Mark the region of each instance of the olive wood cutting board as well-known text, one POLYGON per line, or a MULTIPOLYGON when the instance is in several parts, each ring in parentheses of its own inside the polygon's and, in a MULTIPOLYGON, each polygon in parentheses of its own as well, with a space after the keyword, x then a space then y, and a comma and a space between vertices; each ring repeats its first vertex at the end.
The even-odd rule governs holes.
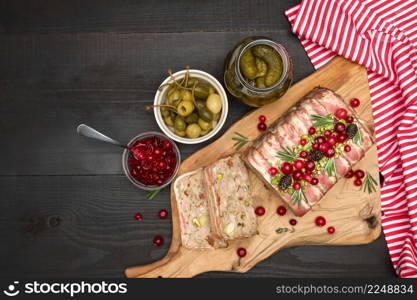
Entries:
MULTIPOLYGON (((381 234, 379 190, 372 194, 359 191, 351 179, 341 179, 332 187, 312 210, 303 217, 295 217, 289 208, 285 216, 279 216, 276 212, 277 207, 284 204, 281 199, 265 187, 261 179, 249 170, 253 190, 254 206, 263 205, 266 210, 265 216, 257 217, 258 225, 258 234, 250 238, 232 241, 227 248, 212 250, 190 250, 182 247, 178 209, 172 187, 171 190, 171 202, 173 225, 173 236, 171 246, 166 256, 158 261, 148 265, 126 268, 125 273, 127 277, 191 277, 207 271, 220 271, 245 272, 260 262, 281 249, 304 245, 353 245, 371 243, 381 234), (328 220, 325 227, 317 227, 314 221, 319 214, 328 220), (247 255, 240 259, 235 252, 240 247, 247 249, 247 255), (275 233, 278 228, 294 228, 294 232, 275 233), (327 234, 326 226, 333 226, 337 229, 333 235, 327 234), (298 222, 296 226, 290 226, 288 221, 294 217, 298 222)), ((254 110, 230 127, 226 133, 211 144, 195 153, 182 163, 179 175, 207 165, 234 152, 232 137, 238 132, 252 139, 259 135, 256 124, 259 115, 266 115, 268 125, 278 118, 313 88, 319 86, 331 89, 342 96, 347 101, 355 96, 361 100, 361 105, 356 110, 362 119, 372 126, 372 118, 366 70, 360 66, 340 57, 336 57, 326 65, 308 77, 291 87, 279 101, 254 110)), ((376 148, 374 144, 363 158, 356 166, 368 171, 378 180, 376 148)), ((250 146, 246 145, 241 151, 250 146)))

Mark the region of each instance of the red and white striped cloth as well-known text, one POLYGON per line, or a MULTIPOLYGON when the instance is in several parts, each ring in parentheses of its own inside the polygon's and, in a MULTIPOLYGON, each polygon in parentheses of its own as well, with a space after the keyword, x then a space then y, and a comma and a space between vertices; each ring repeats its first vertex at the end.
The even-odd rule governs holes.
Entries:
POLYGON ((385 179, 385 183, 381 190, 382 225, 392 262, 399 277, 417 277, 417 0, 304 0, 298 5, 286 11, 294 33, 298 35, 312 63, 317 70, 335 56, 340 55, 367 68, 372 107, 375 126, 379 168, 385 179))

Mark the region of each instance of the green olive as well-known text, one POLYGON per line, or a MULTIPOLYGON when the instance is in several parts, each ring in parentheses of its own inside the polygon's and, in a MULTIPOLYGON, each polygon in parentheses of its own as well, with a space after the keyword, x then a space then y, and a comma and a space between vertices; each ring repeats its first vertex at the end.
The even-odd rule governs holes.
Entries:
POLYGON ((263 77, 258 77, 256 80, 256 87, 259 88, 266 88, 265 82, 265 78, 263 77))
POLYGON ((162 107, 161 110, 161 115, 164 117, 166 117, 170 115, 170 112, 168 108, 164 107, 162 107))
POLYGON ((173 120, 169 114, 168 116, 166 116, 163 118, 166 125, 169 126, 174 126, 174 124, 173 120))
POLYGON ((194 89, 194 95, 199 98, 204 99, 205 99, 209 96, 210 92, 210 86, 207 85, 202 83, 200 83, 196 85, 194 89))
POLYGON ((216 93, 216 92, 215 88, 214 88, 210 86, 209 89, 209 94, 211 94, 216 93))
POLYGON ((210 94, 208 98, 207 99, 206 105, 209 110, 214 114, 216 114, 220 112, 222 108, 222 104, 221 97, 217 94, 210 94))
POLYGON ((198 114, 195 112, 192 113, 188 116, 185 118, 185 122, 189 124, 193 123, 197 123, 199 119, 198 114))
POLYGON ((178 89, 174 88, 169 91, 168 90, 167 96, 168 104, 172 104, 176 101, 180 99, 181 95, 181 93, 178 89))
POLYGON ((185 90, 183 91, 182 100, 187 101, 194 101, 194 99, 192 95, 192 92, 188 90, 185 90))
POLYGON ((200 118, 207 122, 211 122, 213 119, 213 114, 207 108, 203 107, 203 108, 198 109, 198 113, 200 118))
POLYGON ((177 115, 174 121, 174 126, 176 130, 180 131, 184 131, 186 128, 186 124, 184 120, 181 116, 177 115))
POLYGON ((198 120, 198 124, 201 128, 203 130, 208 130, 212 128, 212 126, 211 122, 207 122, 200 118, 198 120))
POLYGON ((188 80, 187 85, 187 87, 191 87, 198 83, 198 79, 197 78, 193 78, 191 76, 188 80))
POLYGON ((189 115, 193 112, 195 107, 192 101, 186 101, 184 100, 179 103, 177 108, 177 112, 180 116, 185 117, 189 115))
POLYGON ((247 49, 242 55, 240 59, 240 69, 243 75, 248 79, 252 79, 256 78, 258 72, 255 61, 255 58, 252 53, 251 49, 247 49))
POLYGON ((200 136, 204 136, 205 135, 211 131, 211 128, 206 130, 201 130, 200 135, 200 136))
POLYGON ((268 66, 264 60, 260 58, 256 57, 255 59, 257 70, 257 77, 264 77, 268 70, 268 66))
POLYGON ((220 119, 221 115, 220 113, 216 113, 218 114, 213 114, 213 121, 218 121, 220 119))
POLYGON ((200 126, 198 124, 194 123, 189 125, 188 125, 186 129, 186 135, 190 138, 196 138, 200 136, 201 130, 200 126))
POLYGON ((266 45, 257 45, 252 48, 253 55, 259 58, 263 59, 268 66, 268 69, 265 76, 265 82, 266 88, 274 84, 278 81, 281 76, 283 69, 282 60, 278 52, 271 47, 266 45))
POLYGON ((185 130, 178 130, 174 128, 174 133, 179 136, 182 137, 184 137, 186 134, 185 130))

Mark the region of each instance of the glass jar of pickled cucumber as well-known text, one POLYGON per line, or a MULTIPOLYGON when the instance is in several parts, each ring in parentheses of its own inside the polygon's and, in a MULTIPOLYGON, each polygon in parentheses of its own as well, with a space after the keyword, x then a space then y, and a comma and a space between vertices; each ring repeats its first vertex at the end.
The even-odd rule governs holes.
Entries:
POLYGON ((292 82, 293 78, 293 68, 291 58, 284 47, 268 38, 262 37, 248 37, 239 42, 227 55, 225 63, 224 79, 226 87, 231 94, 249 106, 258 107, 271 103, 275 101, 285 94, 292 82))

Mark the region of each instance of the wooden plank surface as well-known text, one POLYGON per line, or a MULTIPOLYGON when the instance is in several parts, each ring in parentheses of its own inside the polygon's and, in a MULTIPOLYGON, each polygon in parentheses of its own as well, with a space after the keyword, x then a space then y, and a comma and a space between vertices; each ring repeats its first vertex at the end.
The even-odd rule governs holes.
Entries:
MULTIPOLYGON (((284 44, 294 59, 295 82, 314 71, 297 38, 290 33, 283 11, 299 1, 157 1, 37 1, 5 0, 0 2, 0 138, 4 141, 0 150, 0 209, 4 212, 0 216, 0 260, 1 276, 122 276, 125 266, 149 263, 164 256, 168 248, 171 235, 171 223, 156 218, 155 214, 159 208, 169 208, 168 192, 164 191, 156 199, 149 201, 122 176, 118 149, 76 136, 74 128, 80 122, 85 122, 124 141, 139 132, 158 129, 152 114, 144 113, 142 106, 152 101, 154 91, 163 78, 168 67, 179 68, 187 64, 204 69, 221 79, 223 59, 229 48, 242 37, 249 35, 267 35, 284 44), (162 234, 167 242, 160 248, 151 247, 153 234, 162 234), (53 228, 44 225, 52 215, 63 221, 53 228), (144 213, 145 221, 139 224, 133 220, 133 214, 138 211, 144 213)), ((393 276, 384 241, 381 236, 378 241, 370 245, 354 247, 303 247, 285 250, 258 265, 244 276, 260 277, 265 276, 393 276)), ((230 99, 230 112, 225 129, 252 109, 230 99)), ((185 158, 208 143, 197 146, 180 146, 185 158)), ((207 273, 201 277, 238 275, 223 273, 207 273)))

